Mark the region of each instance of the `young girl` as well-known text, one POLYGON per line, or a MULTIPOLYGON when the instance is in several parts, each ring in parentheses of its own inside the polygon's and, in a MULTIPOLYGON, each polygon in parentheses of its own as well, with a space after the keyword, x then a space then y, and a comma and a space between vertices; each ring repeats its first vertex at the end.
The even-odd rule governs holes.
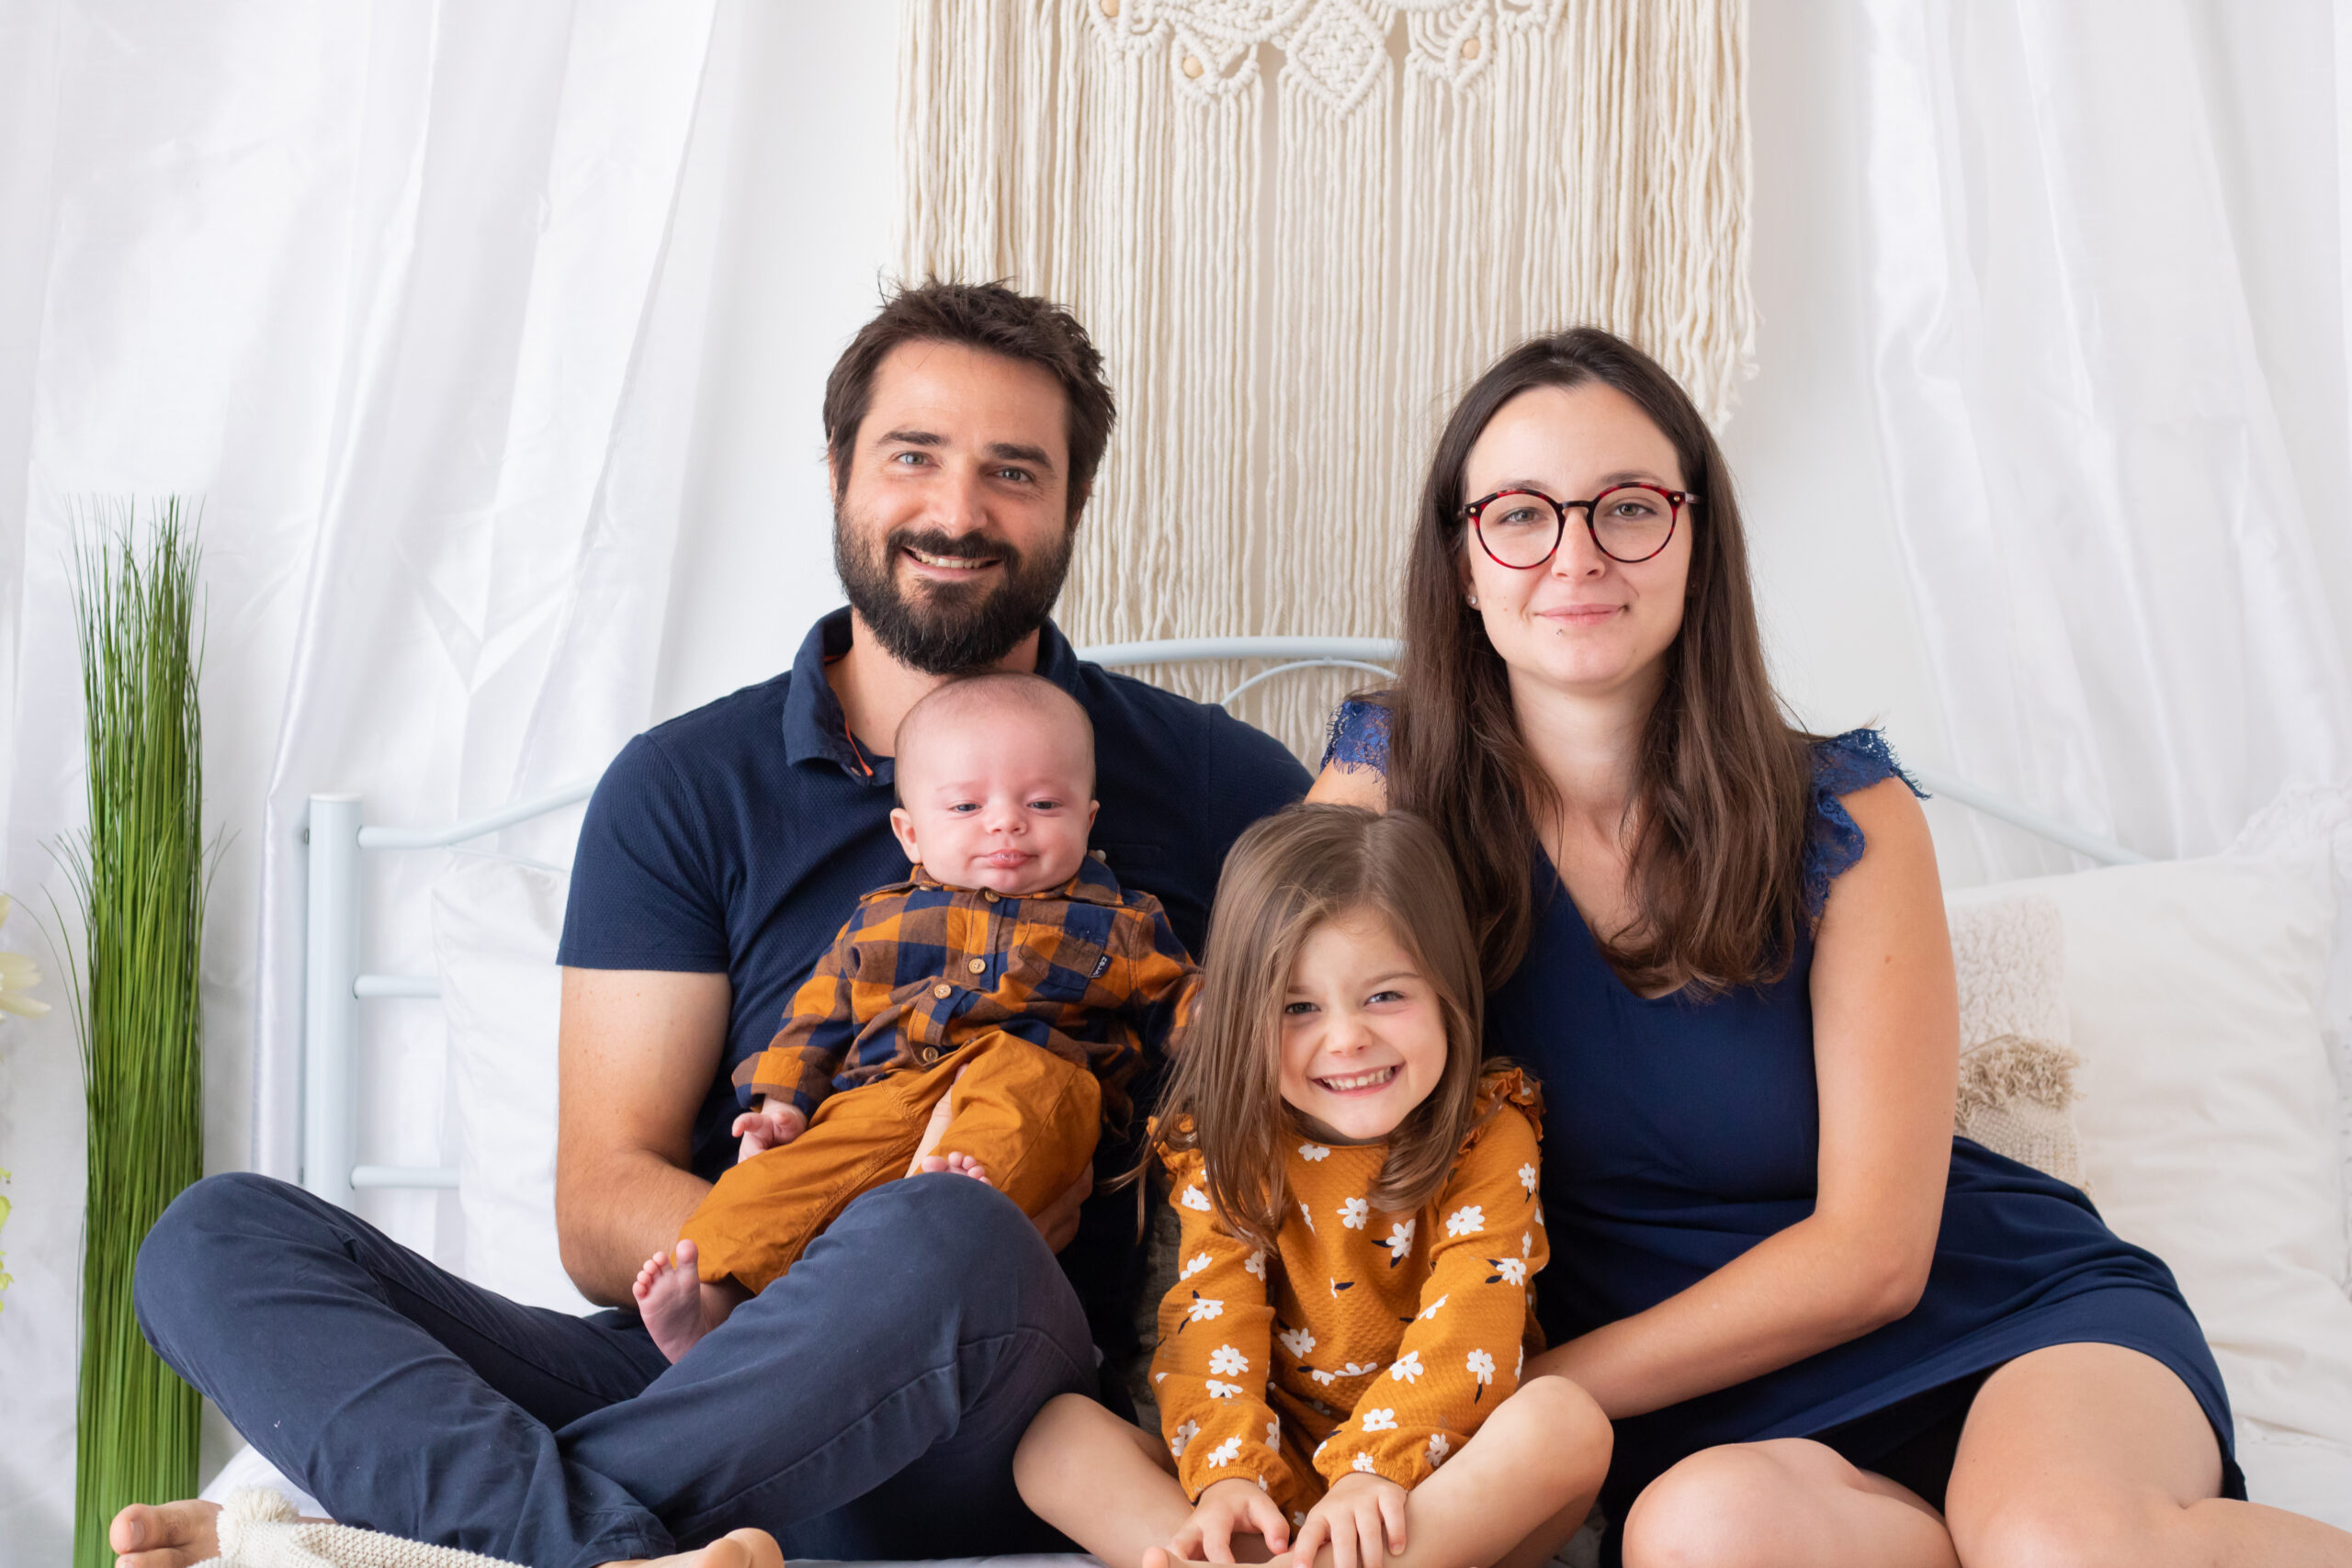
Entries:
POLYGON ((1164 1443, 1076 1395, 1043 1409, 1016 1454, 1017 1485, 1034 1511, 1114 1568, 1170 1568, 1173 1561, 1256 1559, 1377 1568, 1385 1556, 1414 1568, 1542 1562, 1577 1527, 1600 1485, 1610 1456, 1609 1425, 1573 1382, 1519 1377, 1532 1338, 1532 1280, 1548 1256, 1537 1190, 1538 1095, 1516 1069, 1481 1070, 1477 957, 1451 866, 1433 831, 1411 815, 1305 805, 1257 824, 1228 856, 1212 915, 1201 1004, 1152 1131, 1182 1224, 1181 1277, 1162 1304, 1153 1375, 1164 1443))

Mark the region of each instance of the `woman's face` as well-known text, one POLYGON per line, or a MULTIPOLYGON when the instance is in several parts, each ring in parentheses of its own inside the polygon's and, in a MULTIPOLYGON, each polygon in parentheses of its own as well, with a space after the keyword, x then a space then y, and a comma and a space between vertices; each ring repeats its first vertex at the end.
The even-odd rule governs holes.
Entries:
MULTIPOLYGON (((1637 564, 1616 560, 1598 549, 1580 507, 1569 510, 1557 553, 1544 566, 1515 570, 1490 558, 1465 521, 1463 536, 1465 593, 1474 596, 1487 636, 1518 683, 1530 682, 1595 697, 1632 691, 1645 697, 1680 626, 1691 546, 1692 508, 1685 506, 1664 551, 1637 564)), ((1587 382, 1572 388, 1537 387, 1505 402, 1474 445, 1465 465, 1464 503, 1508 489, 1532 489, 1561 502, 1590 500, 1611 486, 1638 481, 1681 491, 1686 480, 1672 444, 1631 399, 1605 383, 1587 382)))

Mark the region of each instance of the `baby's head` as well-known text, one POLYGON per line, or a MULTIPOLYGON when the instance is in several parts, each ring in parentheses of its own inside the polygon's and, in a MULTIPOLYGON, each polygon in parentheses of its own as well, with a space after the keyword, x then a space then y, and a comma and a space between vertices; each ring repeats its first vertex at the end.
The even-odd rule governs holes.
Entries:
POLYGON ((1039 892, 1068 881, 1081 865, 1095 812, 1092 729, 1084 709, 1062 689, 1034 674, 992 671, 953 680, 931 692, 909 711, 897 730, 895 774, 899 807, 891 813, 892 827, 909 859, 944 885, 1012 895, 1039 892))

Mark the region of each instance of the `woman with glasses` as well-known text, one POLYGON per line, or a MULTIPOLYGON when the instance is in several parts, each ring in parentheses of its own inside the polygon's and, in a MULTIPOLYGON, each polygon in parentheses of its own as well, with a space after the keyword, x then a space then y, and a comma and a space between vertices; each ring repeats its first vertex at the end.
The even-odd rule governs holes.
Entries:
POLYGON ((1487 371, 1452 413, 1431 462, 1409 552, 1403 666, 1395 690, 1343 706, 1314 797, 1411 808, 1448 835, 1483 947, 1489 1054, 1521 1057, 1544 1077, 1547 1111, 1541 1182, 1553 1258, 1538 1307, 1552 1348, 1534 1365, 1581 1382, 1616 1423, 1608 1551, 1629 1563, 1909 1568, 2027 1563, 2352 1563, 2352 1535, 2245 1501, 2221 1375, 2167 1269, 2109 1232, 2081 1191, 1953 1134, 1958 1022, 1951 959, 1929 834, 1907 781, 1875 731, 1819 739, 1791 727, 1767 677, 1729 471, 1690 399, 1656 363, 1609 333, 1582 329, 1523 344, 1487 371))

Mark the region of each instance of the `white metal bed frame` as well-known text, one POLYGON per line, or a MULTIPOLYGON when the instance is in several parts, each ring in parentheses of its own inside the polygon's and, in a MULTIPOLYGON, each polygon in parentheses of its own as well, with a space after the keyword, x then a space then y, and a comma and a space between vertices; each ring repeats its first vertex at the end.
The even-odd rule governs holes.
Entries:
MULTIPOLYGON (((399 1167, 356 1163, 356 1121, 354 1088, 361 1002, 385 998, 438 998, 437 977, 368 973, 360 967, 359 908, 363 852, 428 850, 460 844, 580 803, 594 791, 593 777, 444 828, 366 826, 357 795, 313 795, 309 801, 305 992, 301 1067, 301 1183, 309 1190, 347 1208, 364 1189, 456 1189, 458 1172, 449 1167, 399 1167)), ((1391 639, 1364 637, 1248 637, 1131 642, 1079 649, 1079 657, 1106 668, 1218 660, 1272 661, 1224 694, 1225 705, 1261 682, 1292 671, 1340 667, 1390 679, 1400 645, 1391 639)), ((2143 855, 1939 772, 1913 767, 1909 772, 1931 792, 2108 865, 2143 863, 2143 855)))

